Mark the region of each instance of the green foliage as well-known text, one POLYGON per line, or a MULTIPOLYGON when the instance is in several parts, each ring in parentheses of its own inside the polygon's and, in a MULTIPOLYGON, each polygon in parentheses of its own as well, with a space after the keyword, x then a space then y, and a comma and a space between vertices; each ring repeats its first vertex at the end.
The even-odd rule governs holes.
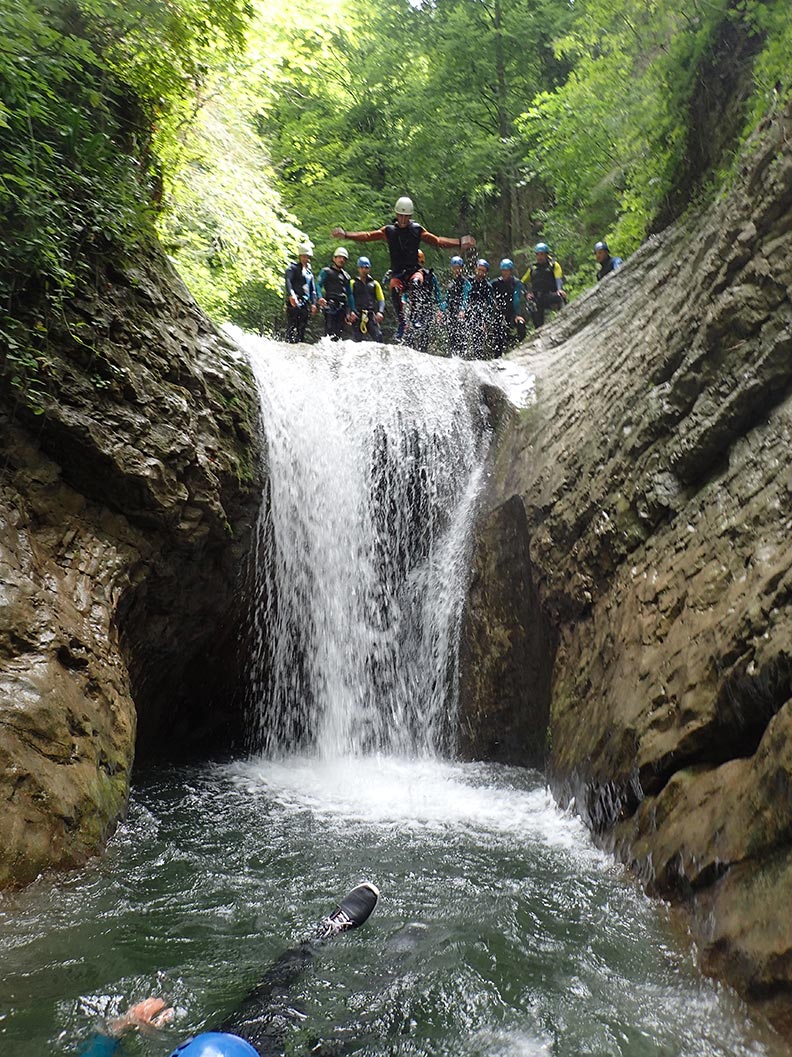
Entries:
MULTIPOLYGON (((574 27, 556 42, 557 53, 573 65, 567 81, 552 91, 538 94, 516 123, 525 139, 526 177, 544 179, 550 199, 538 214, 545 234, 571 270, 584 269, 571 288, 587 285, 595 273, 590 263, 591 242, 604 237, 624 257, 635 249, 661 218, 666 223, 680 194, 708 194, 726 175, 721 171, 696 173, 698 186, 683 187, 691 139, 702 134, 693 122, 702 77, 726 26, 736 29, 738 40, 758 34, 764 43, 755 66, 756 90, 748 110, 747 134, 765 110, 775 84, 789 85, 789 70, 792 59, 792 25, 786 0, 710 0, 681 7, 671 0, 577 0, 574 27)), ((749 62, 748 47, 732 61, 749 62)), ((717 102, 724 109, 733 104, 727 97, 717 102)), ((721 61, 730 62, 728 51, 721 61)))
POLYGON ((68 294, 74 287, 76 262, 84 245, 102 239, 124 238, 139 221, 145 203, 131 159, 118 150, 113 138, 119 128, 113 99, 108 97, 101 63, 88 41, 52 24, 45 10, 38 5, 5 0, 3 18, 5 33, 0 50, 0 89, 2 93, 4 133, 0 142, 0 206, 3 218, 3 258, 0 273, 0 297, 6 303, 33 276, 49 281, 68 294), (115 189, 110 197, 105 190, 108 184, 115 189))
POLYGON ((192 100, 219 48, 241 44, 244 7, 240 0, 173 0, 167 5, 155 0, 73 0, 56 6, 44 0, 0 0, 0 129, 0 305, 4 314, 2 375, 39 411, 46 382, 46 337, 50 319, 62 316, 67 301, 76 290, 91 282, 96 259, 113 246, 115 251, 151 236, 151 203, 158 187, 157 138, 174 137, 174 122, 192 100), (39 306, 39 325, 31 329, 27 317, 34 299, 39 306))
POLYGON ((178 163, 166 185, 164 207, 159 223, 160 237, 199 304, 217 321, 230 321, 255 330, 269 329, 268 321, 282 312, 283 271, 300 237, 295 221, 282 208, 269 161, 259 138, 254 134, 252 112, 238 83, 233 93, 224 91, 221 77, 214 82, 218 94, 205 105, 181 143, 178 163))
POLYGON ((518 122, 528 145, 528 172, 540 174, 552 190, 552 200, 544 216, 546 234, 572 269, 590 257, 590 244, 598 238, 609 238, 624 256, 640 243, 672 187, 686 141, 686 111, 699 56, 723 13, 725 0, 717 0, 706 7, 706 17, 695 12, 692 17, 667 0, 647 4, 642 0, 582 0, 573 30, 557 42, 557 52, 572 61, 573 69, 565 83, 554 91, 540 94, 518 122))
POLYGON ((746 134, 750 132, 769 106, 777 105, 792 96, 792 20, 787 0, 742 0, 738 5, 738 17, 742 20, 747 32, 761 36, 765 42, 754 66, 754 79, 756 88, 746 126, 746 134))

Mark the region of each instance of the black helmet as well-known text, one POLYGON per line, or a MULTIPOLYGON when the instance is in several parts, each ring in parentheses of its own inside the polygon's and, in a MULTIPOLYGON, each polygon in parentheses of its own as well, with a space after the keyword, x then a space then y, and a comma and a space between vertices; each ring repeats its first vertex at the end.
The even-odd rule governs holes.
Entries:
POLYGON ((602 250, 609 253, 609 248, 607 242, 603 241, 598 241, 594 246, 594 252, 602 250))

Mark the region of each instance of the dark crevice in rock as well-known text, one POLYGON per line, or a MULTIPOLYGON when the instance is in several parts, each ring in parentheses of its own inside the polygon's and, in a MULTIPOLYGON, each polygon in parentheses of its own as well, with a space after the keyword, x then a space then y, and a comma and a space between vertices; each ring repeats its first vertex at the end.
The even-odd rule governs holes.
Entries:
MULTIPOLYGON (((592 832, 600 836, 611 832, 618 824, 633 815, 645 798, 658 796, 678 772, 697 767, 715 768, 732 760, 750 758, 754 756, 772 719, 792 696, 792 658, 786 653, 780 653, 755 674, 744 670, 729 672, 724 678, 716 700, 714 720, 710 726, 698 728, 685 745, 684 740, 670 754, 633 769, 628 776, 599 781, 584 773, 577 772, 564 778, 550 778, 559 800, 567 807, 573 800, 592 832)), ((637 743, 633 740, 633 750, 621 750, 615 755, 628 759, 638 753, 637 743)))
POLYGON ((463 624, 460 657, 460 691, 459 750, 463 757, 543 767, 546 756, 546 733, 549 715, 550 683, 556 642, 541 606, 533 577, 529 549, 530 542, 524 507, 520 497, 514 496, 485 516, 479 528, 463 624))
POLYGON ((687 207, 701 188, 702 178, 720 170, 729 163, 744 126, 746 105, 754 88, 753 77, 753 60, 763 46, 764 34, 759 32, 749 34, 742 31, 727 10, 700 62, 690 94, 689 117, 684 126, 688 131, 686 144, 680 155, 683 161, 675 183, 675 188, 655 222, 655 230, 660 230, 675 220, 687 207))
POLYGON ((728 452, 734 442, 765 421, 774 408, 785 401, 792 391, 792 318, 785 323, 776 320, 774 327, 776 332, 770 340, 770 344, 753 365, 742 364, 739 386, 730 387, 729 380, 721 380, 717 388, 707 395, 708 411, 702 416, 694 416, 690 429, 682 429, 681 446, 670 453, 670 465, 673 471, 686 485, 697 485, 712 477, 728 458, 728 452))

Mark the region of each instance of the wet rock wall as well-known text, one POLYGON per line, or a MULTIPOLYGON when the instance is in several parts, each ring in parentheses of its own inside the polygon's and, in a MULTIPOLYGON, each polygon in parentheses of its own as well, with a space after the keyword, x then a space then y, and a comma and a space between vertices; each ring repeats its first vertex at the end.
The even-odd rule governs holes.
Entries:
MULTIPOLYGON (((513 544, 496 526, 518 502, 525 512, 527 561, 515 556, 513 578, 531 574, 531 590, 524 593, 535 627, 547 627, 553 645, 535 682, 536 660, 520 643, 526 616, 509 643, 511 666, 523 674, 514 707, 522 717, 533 714, 547 684, 549 722, 523 739, 523 759, 533 762, 540 733, 552 786, 561 804, 575 804, 599 839, 634 869, 651 892, 687 902, 704 963, 756 999, 792 995, 792 919, 786 910, 792 891, 792 778, 788 732, 792 716, 792 113, 774 113, 749 143, 734 188, 706 213, 653 237, 627 264, 566 310, 513 356, 536 374, 537 403, 513 415, 504 432, 477 546, 476 569, 486 568, 513 544)), ((497 683, 463 674, 462 724, 475 720, 495 743, 520 724, 481 704, 499 699, 497 683)), ((492 623, 503 604, 496 576, 483 583, 474 573, 466 621, 474 627, 492 623)), ((494 650, 482 639, 466 669, 484 672, 494 650)))
POLYGON ((162 256, 154 249, 147 255, 102 266, 95 288, 75 297, 67 320, 33 319, 31 324, 48 330, 40 397, 23 401, 7 379, 0 389, 0 857, 0 884, 26 883, 47 867, 76 865, 100 848, 124 811, 136 745, 139 759, 221 751, 239 727, 239 642, 243 633, 246 554, 261 492, 256 388, 234 348, 213 329, 162 256))

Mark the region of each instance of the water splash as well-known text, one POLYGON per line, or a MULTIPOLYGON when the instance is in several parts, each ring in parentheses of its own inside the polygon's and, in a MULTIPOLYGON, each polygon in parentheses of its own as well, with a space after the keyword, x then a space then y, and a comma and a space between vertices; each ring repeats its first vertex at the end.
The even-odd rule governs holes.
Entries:
POLYGON ((252 748, 270 753, 308 748, 326 757, 379 751, 431 756, 451 749, 457 674, 457 642, 468 569, 473 516, 482 481, 491 435, 489 414, 483 401, 481 375, 472 364, 420 355, 404 348, 324 342, 310 348, 234 334, 249 355, 260 388, 268 467, 268 489, 259 526, 252 683, 252 748))

